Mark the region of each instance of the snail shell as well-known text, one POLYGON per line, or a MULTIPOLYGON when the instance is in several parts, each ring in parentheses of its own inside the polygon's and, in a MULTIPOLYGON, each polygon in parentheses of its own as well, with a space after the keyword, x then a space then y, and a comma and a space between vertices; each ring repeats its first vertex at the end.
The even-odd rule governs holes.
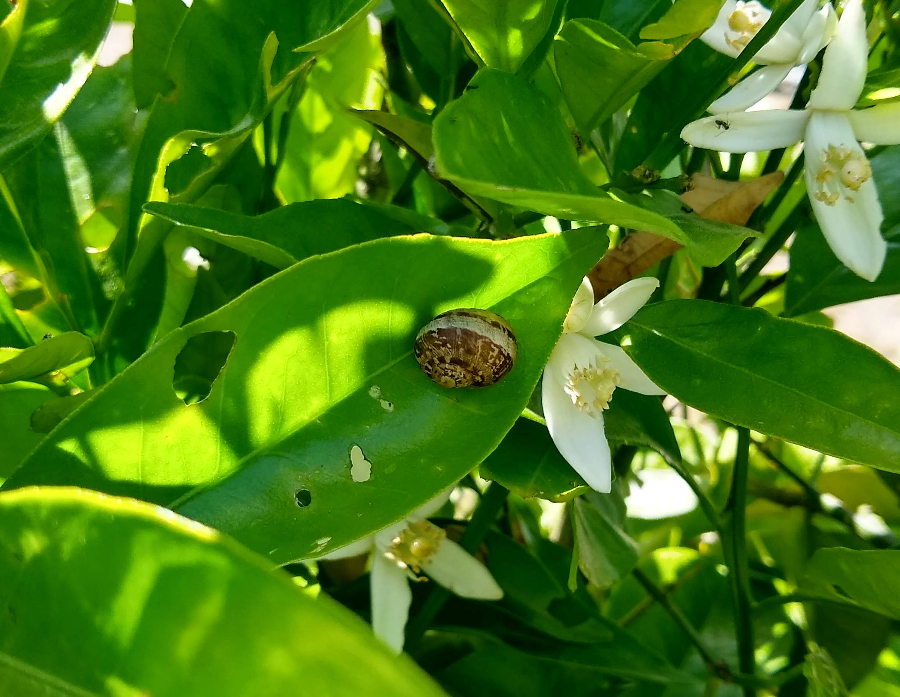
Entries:
POLYGON ((425 374, 440 386, 448 388, 469 387, 479 388, 493 385, 510 372, 516 359, 517 351, 517 341, 510 325, 503 317, 487 310, 462 308, 449 311, 438 315, 420 330, 415 340, 415 357, 425 374))

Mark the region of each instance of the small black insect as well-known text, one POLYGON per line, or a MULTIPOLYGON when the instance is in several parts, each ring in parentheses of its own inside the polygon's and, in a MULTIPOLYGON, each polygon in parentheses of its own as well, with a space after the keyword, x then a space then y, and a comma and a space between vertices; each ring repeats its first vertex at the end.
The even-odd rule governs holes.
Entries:
POLYGON ((46 333, 42 338, 43 340, 50 339, 52 335, 50 334, 52 333, 46 333))
POLYGON ((725 120, 721 119, 716 119, 714 122, 717 128, 721 129, 726 131, 730 129, 731 127, 730 123, 725 120))

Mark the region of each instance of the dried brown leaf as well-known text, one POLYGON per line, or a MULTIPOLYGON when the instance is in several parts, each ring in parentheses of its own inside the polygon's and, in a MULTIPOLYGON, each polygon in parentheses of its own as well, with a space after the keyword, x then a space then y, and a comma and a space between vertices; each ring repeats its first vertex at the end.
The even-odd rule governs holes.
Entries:
MULTIPOLYGON (((738 225, 746 224, 753 212, 782 181, 784 177, 783 172, 776 172, 747 182, 736 182, 720 180, 700 174, 691 176, 689 189, 679 197, 683 202, 690 206, 702 217, 738 225)), ((681 244, 653 233, 639 231, 628 236, 614 249, 609 251, 588 274, 594 290, 595 300, 599 300, 624 283, 640 274, 680 249, 681 244)))

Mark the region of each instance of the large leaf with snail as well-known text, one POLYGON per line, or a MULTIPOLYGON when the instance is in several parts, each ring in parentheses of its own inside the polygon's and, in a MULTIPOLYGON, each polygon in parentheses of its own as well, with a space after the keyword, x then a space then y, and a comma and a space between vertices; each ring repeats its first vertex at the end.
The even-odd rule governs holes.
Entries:
POLYGON ((606 249, 607 239, 598 229, 584 228, 565 233, 535 236, 500 242, 421 235, 382 239, 306 260, 266 280, 216 312, 171 333, 64 420, 38 447, 5 486, 11 488, 34 484, 73 484, 162 504, 226 532, 277 563, 325 552, 387 525, 421 505, 476 466, 495 448, 525 406, 561 330, 562 322, 581 278, 606 249), (489 308, 508 319, 518 338, 518 359, 511 373, 498 384, 481 390, 441 389, 422 373, 411 352, 417 330, 435 314, 457 307, 489 308), (225 365, 201 398, 181 399, 204 376, 187 374, 189 351, 179 356, 187 342, 207 344, 225 365), (350 452, 358 447, 370 466, 352 467, 350 452))

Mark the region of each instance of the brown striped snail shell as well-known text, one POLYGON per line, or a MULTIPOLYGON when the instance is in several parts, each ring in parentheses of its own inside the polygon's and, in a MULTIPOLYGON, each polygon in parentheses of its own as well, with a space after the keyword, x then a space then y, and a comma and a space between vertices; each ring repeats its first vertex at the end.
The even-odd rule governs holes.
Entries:
POLYGON ((510 372, 517 357, 517 342, 510 324, 500 315, 486 310, 463 308, 448 311, 437 316, 420 330, 415 341, 415 356, 421 368, 429 378, 439 385, 446 388, 470 387, 477 388, 493 385, 510 372))

